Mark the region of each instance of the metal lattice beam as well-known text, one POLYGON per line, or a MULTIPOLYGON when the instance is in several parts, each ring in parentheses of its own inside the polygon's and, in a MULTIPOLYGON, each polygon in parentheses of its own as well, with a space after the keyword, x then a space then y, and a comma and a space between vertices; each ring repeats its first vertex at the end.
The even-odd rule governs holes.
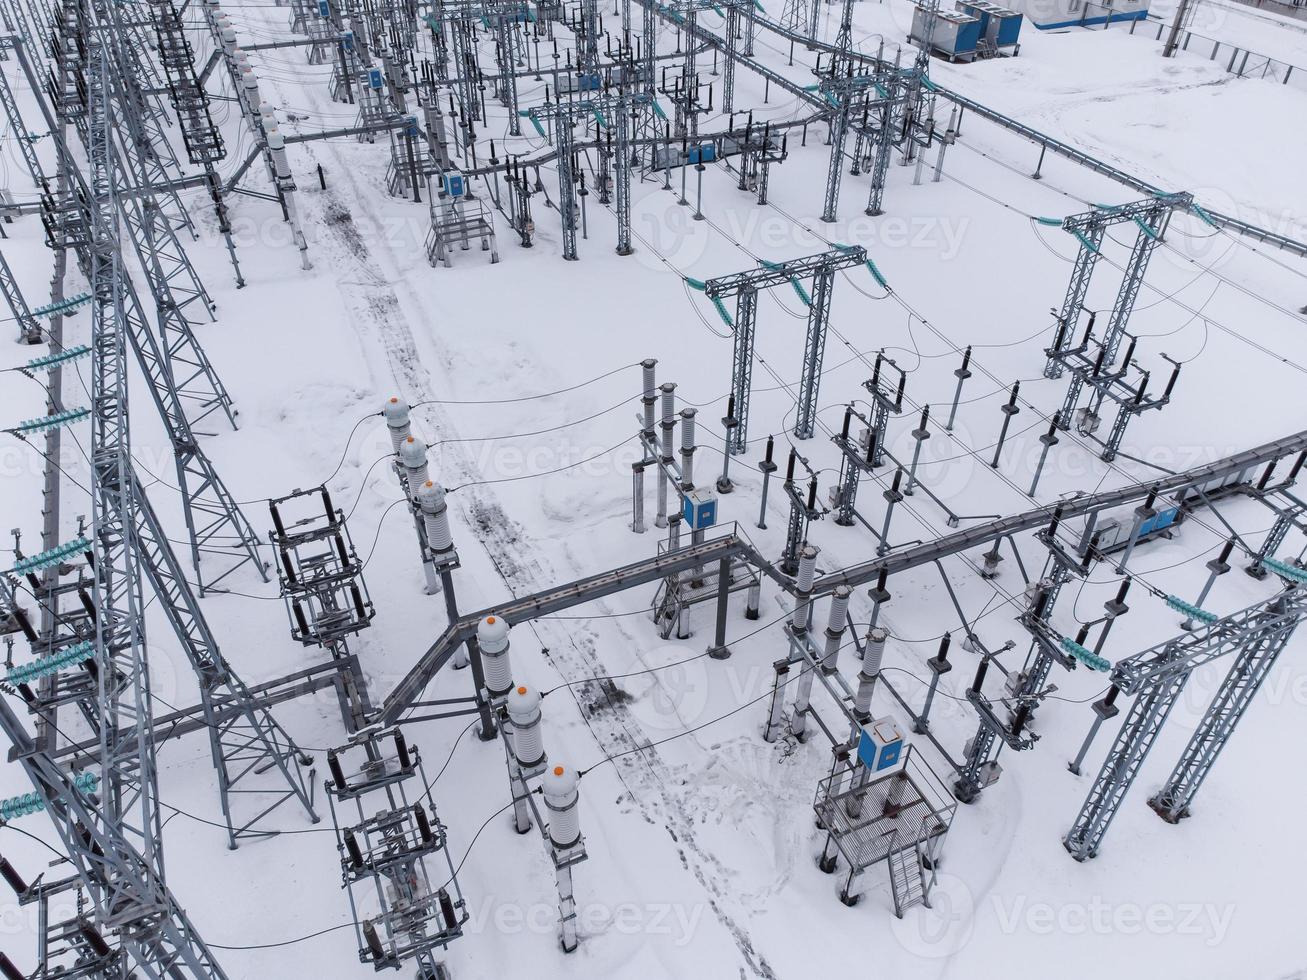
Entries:
POLYGON ((1167 822, 1175 822, 1189 814, 1192 801, 1272 668, 1301 621, 1301 611, 1298 616, 1285 619, 1268 628, 1255 633, 1239 651, 1212 702, 1162 788, 1148 802, 1167 822))

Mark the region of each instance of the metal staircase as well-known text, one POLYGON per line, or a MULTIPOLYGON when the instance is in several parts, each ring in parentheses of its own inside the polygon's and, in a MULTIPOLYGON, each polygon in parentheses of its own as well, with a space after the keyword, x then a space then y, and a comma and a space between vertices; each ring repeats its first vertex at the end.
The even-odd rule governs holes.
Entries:
POLYGON ((919 904, 930 908, 929 891, 935 875, 932 869, 928 877, 923 866, 925 862, 921 844, 915 843, 909 846, 893 849, 889 852, 887 863, 896 916, 902 918, 906 910, 919 904))

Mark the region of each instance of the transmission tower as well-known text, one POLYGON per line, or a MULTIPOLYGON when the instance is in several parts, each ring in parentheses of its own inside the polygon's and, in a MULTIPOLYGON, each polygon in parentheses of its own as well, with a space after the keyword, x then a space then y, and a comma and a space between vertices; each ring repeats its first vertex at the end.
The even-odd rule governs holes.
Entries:
POLYGON ((49 816, 65 852, 94 903, 96 925, 117 935, 136 967, 151 980, 226 980, 227 976, 167 886, 161 873, 124 831, 123 825, 110 813, 108 795, 98 798, 83 788, 88 782, 76 780, 37 745, 4 698, 0 698, 0 727, 11 744, 14 756, 27 774, 43 809, 49 816))
MULTIPOLYGON (((257 536, 200 445, 173 377, 186 378, 187 365, 208 365, 190 331, 177 332, 178 352, 185 349, 193 351, 174 372, 166 348, 155 337, 127 270, 119 266, 124 321, 129 340, 173 446, 178 480, 201 595, 249 561, 266 581, 266 569, 258 552, 257 536), (202 556, 227 560, 230 564, 211 576, 201 567, 202 556)), ((39 83, 22 44, 12 44, 56 144, 61 169, 71 181, 68 209, 52 204, 48 222, 52 236, 76 250, 84 271, 93 268, 90 230, 95 222, 90 203, 105 193, 86 178, 64 139, 59 123, 40 93, 39 83), (67 218, 67 209, 78 213, 67 218)), ((119 158, 110 140, 95 151, 106 158, 119 158)), ((121 188, 135 190, 123 174, 113 172, 121 188)), ((146 263, 146 273, 163 269, 160 263, 146 263)), ((131 209, 142 205, 117 202, 119 207, 131 209)))

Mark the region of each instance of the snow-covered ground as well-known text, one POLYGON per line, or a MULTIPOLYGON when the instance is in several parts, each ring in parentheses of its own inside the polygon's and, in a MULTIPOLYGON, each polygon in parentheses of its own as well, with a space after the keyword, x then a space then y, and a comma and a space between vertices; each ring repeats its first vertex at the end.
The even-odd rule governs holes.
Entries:
MULTIPOLYGON (((375 696, 385 696, 444 626, 443 602, 425 593, 378 409, 392 393, 425 404, 415 414, 453 508, 460 607, 469 611, 653 554, 659 534, 629 531, 640 359, 650 357, 700 419, 699 483, 718 472, 732 346, 728 327, 684 277, 700 280, 845 244, 863 244, 893 291, 857 267, 836 280, 816 439, 797 444, 828 489, 839 461, 829 439, 882 349, 907 371, 910 410, 890 424, 891 451, 905 459, 922 405, 935 417, 918 476, 966 519, 1022 511, 1049 416, 1060 407, 1066 383, 1042 378, 1043 354, 1078 244, 1061 230, 1032 222, 1135 199, 1132 191, 1051 155, 1035 182, 1036 146, 968 115, 938 183, 892 165, 883 217, 863 216, 869 178, 844 175, 839 222, 819 221, 828 156, 824 126, 790 134, 790 160, 772 170, 770 205, 760 208, 721 164, 703 172, 703 222, 655 177, 633 186, 634 256, 615 256, 616 220, 591 194, 579 263, 563 262, 557 212, 535 196, 535 247, 521 250, 501 219, 498 265, 475 248, 432 270, 422 250, 428 209, 385 193, 386 146, 341 139, 295 144, 291 152, 314 270, 303 273, 275 204, 233 199, 245 288, 237 290, 203 193, 184 194, 202 237, 187 247, 219 307, 199 337, 241 409, 239 431, 215 432, 204 444, 257 529, 270 526, 265 499, 325 481, 349 517, 379 614, 356 645, 375 696), (999 470, 988 466, 1008 390, 1019 379, 1022 401, 999 470), (955 431, 940 429, 965 345, 975 353, 955 431)), ((1307 968, 1297 895, 1307 858, 1297 841, 1296 745, 1307 737, 1307 688, 1295 645, 1278 665, 1186 821, 1170 827, 1145 807, 1222 678, 1221 664, 1196 674, 1095 861, 1077 865, 1059 843, 1090 783, 1067 772, 1105 684, 1088 670, 1053 673, 1058 692, 1039 709, 1035 750, 1002 754, 1003 778, 953 821, 933 905, 897 919, 879 871, 857 908, 838 902, 836 881, 817 870, 812 798, 831 765, 824 739, 766 744, 758 736, 788 600, 768 584, 757 623, 732 602, 729 661, 704 659, 712 613, 695 609, 690 640, 660 640, 647 613, 653 589, 638 589, 513 631, 516 680, 542 688, 549 758, 583 768, 581 815, 590 859, 575 870, 582 944, 570 957, 557 950, 553 871, 536 836, 518 837, 500 810, 509 798, 500 747, 476 740, 459 719, 408 726, 434 784, 473 919, 447 956, 454 977, 799 978, 857 972, 907 978, 1163 976, 1278 978, 1307 968)), ((1299 161, 1307 158, 1303 91, 1234 77, 1196 56, 1164 61, 1154 41, 1117 32, 1029 33, 1018 58, 931 67, 934 80, 1167 188, 1190 190, 1206 206, 1307 239, 1299 161)), ((1156 389, 1170 372, 1163 353, 1185 364, 1171 404, 1132 423, 1120 459, 1108 466, 1084 437, 1066 433, 1051 454, 1036 499, 1142 481, 1303 429, 1305 264, 1178 214, 1153 261, 1131 325, 1156 389)), ((169 881, 232 978, 366 976, 349 923, 333 836, 287 808, 277 814, 283 836, 228 851, 218 815, 207 745, 195 734, 159 752, 169 881)), ((960 629, 941 572, 984 642, 1016 670, 1029 640, 1015 621, 1025 583, 1010 556, 997 580, 981 580, 972 554, 893 577, 881 621, 891 630, 886 679, 916 704, 941 633, 960 629)), ((780 553, 787 505, 773 485, 766 530, 756 529, 762 448, 768 433, 787 454, 807 311, 793 290, 773 289, 760 301, 749 454, 731 464, 737 490, 720 508, 769 557, 780 553)), ((1103 650, 1114 661, 1177 633, 1177 617, 1148 591, 1195 597, 1228 529, 1204 510, 1171 538, 1136 551, 1131 608, 1103 650)), ((204 599, 227 656, 250 684, 287 673, 319 656, 293 642, 278 593, 245 568, 230 594, 204 599)), ((325 67, 308 66, 295 48, 250 53, 287 136, 351 124, 354 109, 328 100, 325 67)), ((0 452, 0 510, 31 552, 39 538, 41 457, 7 436, 0 452)), ((183 538, 167 443, 142 384, 133 383, 133 447, 152 500, 183 538)), ((977 659, 956 645, 931 718, 939 742, 956 758, 976 723, 963 698, 977 659)), ((51 261, 36 217, 7 224, 3 250, 33 306, 46 291, 51 261)), ((162 705, 190 704, 195 686, 165 622, 148 612, 152 682, 162 705)), ((277 717, 316 757, 344 740, 334 696, 282 704, 277 717)), ((1117 592, 1107 565, 1064 592, 1053 621, 1068 636, 1117 592)), ((858 3, 855 38, 862 51, 903 41, 910 5, 858 3)), ((821 520, 810 531, 825 571, 872 557, 873 536, 821 520)), ((890 537, 898 544, 948 533, 945 512, 919 492, 900 506, 890 537)), ((1087 306, 1110 309, 1135 229, 1109 235, 1087 306)), ((224 4, 247 44, 283 38, 286 7, 224 4)), ((1267 597, 1275 586, 1236 572, 1222 578, 1207 605, 1225 614, 1267 597)), ((775 120, 797 115, 796 102, 741 71, 736 102, 775 120)), ((4 948, 22 967, 34 964, 34 920, 4 895, 4 948)), ((0 384, 3 423, 43 413, 40 387, 10 372, 0 384)), ((758 59, 809 85, 813 56, 761 32, 758 59)), ((66 526, 88 511, 86 463, 75 444, 67 452, 66 526)), ((1252 500, 1230 499, 1220 515, 1257 543, 1272 517, 1252 500)), ((15 833, 0 833, 0 851, 32 878, 51 855, 15 833)), ((529 156, 545 147, 530 126, 515 140, 492 102, 496 146, 529 156)), ((215 102, 236 167, 251 141, 231 103, 215 102)), ((469 694, 468 672, 443 671, 426 693, 435 699, 469 694)), ((29 195, 11 138, 3 163, 14 196, 29 195)), ((874 525, 884 513, 878 487, 864 486, 860 503, 874 525)), ((27 791, 20 768, 4 765, 0 795, 27 791)), ((865 625, 872 605, 864 589, 853 595, 852 620, 865 625)), ((34 349, 3 345, 0 368, 23 363, 34 349)), ((1093 773, 1113 731, 1109 723, 1085 765, 1093 773)), ((84 401, 85 369, 68 382, 69 403, 84 401)), ((1043 560, 1028 536, 1021 554, 1032 575, 1043 560)), ((85 313, 69 321, 70 342, 85 340, 85 313)), ((933 767, 948 767, 926 739, 915 741, 933 767)), ((539 177, 556 200, 557 170, 546 163, 539 177)), ((882 687, 875 712, 902 713, 882 687)), ((827 7, 823 36, 832 37, 839 8, 827 7)), ((49 831, 37 815, 20 825, 38 836, 49 831)), ((1296 555, 1305 542, 1295 532, 1280 552, 1296 555)))

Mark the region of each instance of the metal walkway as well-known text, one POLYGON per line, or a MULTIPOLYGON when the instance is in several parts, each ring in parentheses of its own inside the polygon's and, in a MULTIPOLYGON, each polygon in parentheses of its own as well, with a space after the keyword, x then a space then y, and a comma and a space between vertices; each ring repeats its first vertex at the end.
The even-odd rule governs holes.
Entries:
MULTIPOLYGON (((428 683, 453 655, 459 645, 475 635, 477 624, 490 613, 501 617, 514 626, 637 586, 655 583, 678 573, 726 559, 743 558, 788 592, 794 592, 793 580, 782 574, 737 533, 728 534, 669 554, 659 555, 466 615, 447 627, 388 696, 380 708, 377 720, 386 725, 398 723, 403 713, 415 703, 428 683)), ((825 575, 814 582, 812 597, 822 596, 841 585, 855 587, 876 580, 883 568, 892 574, 914 568, 1018 532, 1044 526, 1052 520, 1054 506, 1046 505, 973 527, 825 575)), ((1148 484, 1137 484, 1059 502, 1063 520, 1135 502, 1154 492, 1161 496, 1218 479, 1307 450, 1307 429, 1295 434, 1148 484)))

